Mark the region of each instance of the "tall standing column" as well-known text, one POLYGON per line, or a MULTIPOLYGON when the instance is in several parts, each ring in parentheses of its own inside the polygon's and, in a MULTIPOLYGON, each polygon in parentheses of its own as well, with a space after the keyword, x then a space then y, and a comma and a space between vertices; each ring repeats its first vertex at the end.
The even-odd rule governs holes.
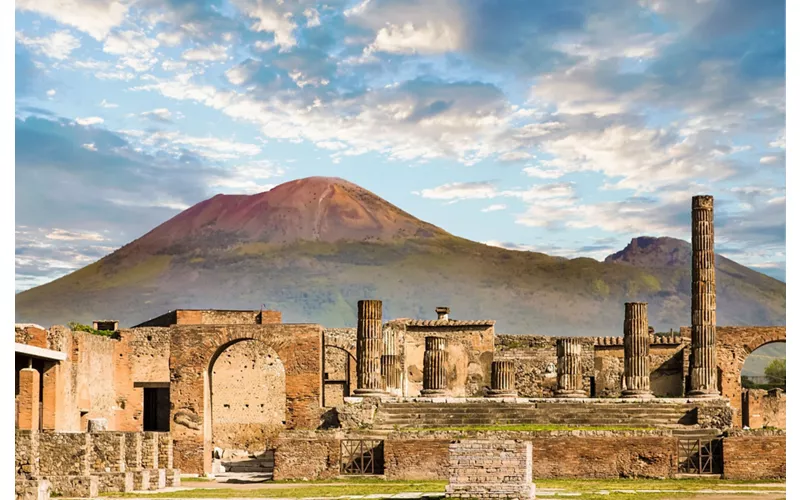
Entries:
POLYGON ((381 372, 384 382, 384 386, 387 392, 393 392, 400 389, 401 370, 397 353, 396 330, 390 326, 383 329, 383 354, 381 357, 381 372))
POLYGON ((690 374, 690 390, 688 395, 692 397, 719 397, 717 386, 715 341, 716 325, 716 299, 713 206, 713 196, 701 195, 692 197, 692 312, 690 374))
POLYGON ((575 398, 586 397, 586 393, 583 389, 583 385, 581 363, 581 345, 579 339, 575 338, 560 338, 556 340, 557 360, 557 386, 556 397, 562 397, 575 398))
POLYGON ((650 339, 648 331, 647 303, 638 303, 625 303, 624 336, 624 379, 626 388, 622 393, 623 398, 648 398, 653 397, 650 387, 649 352, 650 339))
POLYGON ((445 396, 447 385, 446 372, 446 339, 442 337, 430 336, 425 338, 425 349, 423 361, 423 388, 421 392, 422 396, 430 397, 445 396))
POLYGON ((491 363, 491 389, 487 392, 486 397, 493 397, 497 398, 504 397, 517 397, 517 392, 515 389, 515 368, 513 360, 498 360, 491 363))
POLYGON ((357 347, 357 389, 353 392, 357 396, 380 396, 385 395, 381 373, 381 358, 383 351, 382 302, 378 300, 360 300, 358 304, 357 347))

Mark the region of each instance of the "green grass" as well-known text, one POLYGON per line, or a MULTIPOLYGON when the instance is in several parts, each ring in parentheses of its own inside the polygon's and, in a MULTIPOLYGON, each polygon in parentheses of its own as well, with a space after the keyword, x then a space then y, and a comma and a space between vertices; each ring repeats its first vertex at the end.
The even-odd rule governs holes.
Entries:
POLYGON ((636 431, 656 430, 654 427, 632 426, 572 426, 560 424, 498 424, 496 425, 479 425, 457 426, 409 428, 400 428, 399 431, 404 432, 437 431, 450 431, 461 432, 484 431, 528 432, 541 431, 636 431))
MULTIPOLYGON (((770 480, 758 481, 741 481, 721 479, 701 479, 610 479, 606 480, 584 479, 534 479, 537 488, 546 489, 561 489, 574 492, 594 492, 602 490, 677 490, 689 492, 706 489, 748 489, 749 485, 768 483, 780 483, 781 481, 770 480)), ((785 482, 783 487, 758 487, 759 491, 780 491, 785 488, 785 482)))

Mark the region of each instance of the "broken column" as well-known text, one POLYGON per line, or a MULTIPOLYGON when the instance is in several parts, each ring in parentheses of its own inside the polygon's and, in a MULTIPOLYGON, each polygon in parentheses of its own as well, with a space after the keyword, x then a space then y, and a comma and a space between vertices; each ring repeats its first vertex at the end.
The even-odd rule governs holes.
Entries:
POLYGON ((557 360, 557 387, 556 396, 561 397, 574 398, 587 397, 583 387, 581 360, 581 344, 578 338, 560 338, 556 340, 557 360))
POLYGON ((357 396, 380 396, 385 395, 381 373, 381 358, 383 351, 382 304, 381 300, 360 300, 358 305, 357 344, 357 389, 353 392, 357 396))
POLYGON ((381 374, 383 378, 386 392, 395 392, 401 388, 401 370, 399 358, 397 351, 396 331, 393 327, 389 326, 383 329, 383 354, 381 357, 381 374))
POLYGON ((425 337, 425 349, 423 361, 423 388, 420 395, 427 397, 439 397, 445 395, 447 386, 446 373, 446 338, 434 336, 425 337))
POLYGON ((692 311, 690 373, 690 390, 688 395, 692 397, 717 397, 719 393, 717 387, 715 341, 716 317, 716 300, 713 207, 713 196, 701 195, 692 197, 692 311))
POLYGON ((650 388, 649 353, 650 337, 648 331, 647 303, 635 302, 625 304, 624 335, 624 379, 625 387, 622 393, 623 398, 648 398, 653 397, 650 388))
POLYGON ((517 393, 515 389, 515 368, 513 360, 498 360, 491 363, 491 388, 486 395, 488 397, 516 397, 517 393))

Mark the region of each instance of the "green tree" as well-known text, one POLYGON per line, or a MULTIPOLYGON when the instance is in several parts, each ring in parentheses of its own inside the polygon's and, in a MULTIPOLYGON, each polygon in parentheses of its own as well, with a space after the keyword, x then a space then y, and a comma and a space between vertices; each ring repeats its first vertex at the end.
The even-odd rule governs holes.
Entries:
POLYGON ((775 359, 771 361, 764 371, 765 376, 767 377, 770 383, 779 386, 785 386, 786 380, 786 361, 785 357, 780 359, 775 359))

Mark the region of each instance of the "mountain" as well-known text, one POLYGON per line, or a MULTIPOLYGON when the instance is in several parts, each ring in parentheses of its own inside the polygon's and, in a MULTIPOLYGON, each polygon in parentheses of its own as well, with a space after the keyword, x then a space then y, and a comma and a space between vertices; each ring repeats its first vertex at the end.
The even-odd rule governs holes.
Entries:
MULTIPOLYGON (((312 177, 283 184, 257 195, 219 195, 195 205, 99 261, 52 282, 16 295, 16 321, 52 324, 112 317, 128 327, 167 311, 180 308, 256 309, 262 307, 282 310, 285 322, 318 322, 328 326, 354 326, 356 302, 364 297, 384 300, 384 316, 433 318, 435 306, 450 305, 453 317, 465 319, 496 319, 498 332, 567 335, 621 335, 625 301, 648 301, 650 324, 660 331, 690 324, 690 244, 670 238, 636 237, 626 248, 601 262, 588 258, 566 259, 533 252, 507 250, 462 239, 416 218, 365 189, 339 178, 312 177)), ((717 261, 718 324, 785 325, 785 284, 719 256, 717 261)))

